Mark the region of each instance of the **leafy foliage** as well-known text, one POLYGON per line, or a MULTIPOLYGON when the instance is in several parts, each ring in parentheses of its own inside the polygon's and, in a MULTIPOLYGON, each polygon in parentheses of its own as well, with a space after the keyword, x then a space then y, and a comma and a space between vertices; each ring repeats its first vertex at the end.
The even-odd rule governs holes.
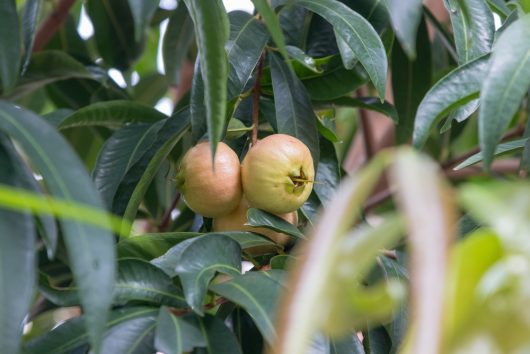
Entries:
POLYGON ((418 0, 252 0, 254 13, 227 10, 230 0, 178 0, 175 6, 152 0, 98 0, 76 1, 0 0, 0 350, 2 354, 41 353, 290 354, 327 353, 521 353, 527 350, 530 253, 527 238, 530 216, 528 91, 530 87, 530 8, 527 0, 445 0, 445 10, 418 0), (227 143, 242 161, 257 139, 276 133, 292 135, 309 147, 316 172, 311 196, 297 212, 296 225, 260 209, 249 207, 238 229, 214 232, 214 220, 200 216, 187 206, 174 182, 181 157, 197 142, 208 139, 213 157, 219 142, 227 143), (79 24, 91 21, 93 34, 79 33, 79 24))

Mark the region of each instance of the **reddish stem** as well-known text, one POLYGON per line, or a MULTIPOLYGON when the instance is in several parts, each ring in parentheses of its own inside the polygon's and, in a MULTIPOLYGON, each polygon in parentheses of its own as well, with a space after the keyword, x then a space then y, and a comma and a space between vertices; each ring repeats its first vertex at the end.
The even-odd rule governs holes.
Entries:
POLYGON ((253 92, 252 118, 253 130, 252 128, 251 143, 253 147, 258 139, 259 112, 259 106, 261 90, 261 86, 260 81, 261 81, 263 65, 265 56, 263 53, 260 58, 257 66, 256 77, 253 92))
POLYGON ((33 49, 34 53, 35 52, 42 50, 64 22, 71 8, 75 2, 75 0, 61 0, 59 3, 43 22, 36 34, 33 49))

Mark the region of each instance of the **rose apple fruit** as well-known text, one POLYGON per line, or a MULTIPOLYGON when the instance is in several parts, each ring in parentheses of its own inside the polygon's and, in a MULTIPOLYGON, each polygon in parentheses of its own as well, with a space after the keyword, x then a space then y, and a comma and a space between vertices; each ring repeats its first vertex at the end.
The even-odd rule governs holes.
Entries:
MULTIPOLYGON (((220 217, 214 219, 212 225, 213 231, 219 232, 226 231, 245 231, 258 233, 267 237, 276 243, 284 246, 288 244, 291 239, 288 235, 283 234, 270 229, 264 228, 254 227, 246 225, 247 221, 247 212, 250 206, 245 197, 243 197, 238 207, 230 214, 220 217)), ((298 224, 298 216, 296 211, 288 213, 277 215, 286 221, 294 225, 298 224)))
POLYGON ((229 146, 222 142, 217 145, 217 151, 215 157, 215 168, 212 168, 211 150, 208 142, 201 142, 189 150, 182 159, 177 176, 177 188, 181 193, 185 202, 193 211, 206 217, 214 218, 229 214, 239 205, 242 195, 240 164, 238 156, 229 146))
POLYGON ((295 137, 283 134, 273 134, 259 141, 249 151, 242 162, 242 177, 243 191, 251 206, 276 214, 283 214, 297 210, 307 199, 312 191, 315 173, 311 154, 307 146, 295 137))

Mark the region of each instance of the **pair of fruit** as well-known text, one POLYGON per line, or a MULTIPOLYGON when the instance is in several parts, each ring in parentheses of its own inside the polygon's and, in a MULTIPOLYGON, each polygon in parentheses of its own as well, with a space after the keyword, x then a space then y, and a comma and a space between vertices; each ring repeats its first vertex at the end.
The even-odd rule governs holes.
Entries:
POLYGON ((177 177, 177 186, 189 207, 194 211, 204 216, 214 218, 213 226, 215 231, 234 231, 238 230, 259 232, 284 245, 285 236, 265 229, 258 230, 244 225, 246 221, 246 212, 250 206, 275 214, 294 224, 297 222, 296 210, 305 202, 311 193, 314 176, 313 162, 309 149, 299 140, 286 134, 273 134, 259 141, 249 151, 240 165, 237 155, 232 149, 222 142, 218 144, 214 167, 212 164, 210 145, 206 142, 199 143, 188 151, 183 158, 177 177))

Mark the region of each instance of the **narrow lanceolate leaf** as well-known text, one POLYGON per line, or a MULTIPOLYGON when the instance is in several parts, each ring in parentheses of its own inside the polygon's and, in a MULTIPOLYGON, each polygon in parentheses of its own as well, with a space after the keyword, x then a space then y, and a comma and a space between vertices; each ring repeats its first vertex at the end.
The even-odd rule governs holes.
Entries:
POLYGON ((378 34, 366 19, 343 4, 335 0, 297 0, 296 3, 321 16, 333 25, 336 32, 344 42, 350 48, 367 72, 381 98, 385 98, 385 92, 387 72, 387 61, 385 49, 378 34))
POLYGON ((313 187, 315 192, 323 204, 327 205, 332 198, 340 182, 341 177, 340 174, 340 167, 335 149, 334 144, 326 139, 322 138, 320 140, 320 160, 315 178, 316 182, 313 187))
POLYGON ((234 20, 231 24, 231 31, 237 31, 237 35, 229 41, 227 52, 229 64, 228 85, 228 99, 230 100, 242 93, 254 70, 257 64, 265 46, 270 36, 263 24, 254 17, 248 15, 243 23, 238 27, 234 20))
POLYGON ((438 166, 432 161, 407 148, 398 152, 391 170, 393 179, 396 184, 398 201, 405 215, 410 243, 410 260, 409 264, 411 284, 411 315, 407 342, 403 347, 401 353, 423 353, 427 352, 435 354, 441 353, 442 335, 442 320, 444 313, 444 293, 448 259, 449 247, 456 234, 456 205, 452 191, 443 178, 438 166))
MULTIPOLYGON (((501 144, 497 146, 494 154, 495 156, 510 152, 518 151, 523 149, 529 140, 528 138, 522 138, 524 139, 519 139, 501 144)), ((454 168, 454 170, 459 170, 463 168, 467 167, 482 161, 483 159, 483 154, 480 152, 471 156, 461 163, 454 168)))
POLYGON ((0 21, 0 82, 3 93, 8 93, 16 84, 19 73, 21 46, 19 19, 17 12, 16 4, 16 0, 5 0, 0 3, 0 12, 2 15, 2 21, 0 21))
POLYGON ((521 18, 502 33, 494 48, 489 71, 483 82, 481 90, 481 102, 479 124, 479 132, 480 144, 483 155, 485 169, 488 168, 492 161, 495 148, 518 108, 530 85, 530 42, 522 39, 530 37, 530 13, 521 18))
POLYGON ((264 227, 293 236, 299 238, 305 238, 302 232, 299 231, 297 227, 281 218, 273 214, 271 214, 262 210, 253 208, 249 208, 247 212, 248 225, 255 227, 264 227))
POLYGON ((220 0, 201 0, 197 1, 185 0, 186 5, 194 22, 196 38, 198 42, 201 72, 204 85, 204 101, 206 108, 206 118, 212 153, 212 158, 215 158, 215 153, 217 144, 222 138, 225 125, 225 116, 226 112, 228 67, 226 53, 224 48, 229 36, 228 20, 225 8, 220 0))
POLYGON ((186 59, 187 57, 189 47, 193 40, 193 22, 184 4, 180 3, 169 19, 166 31, 164 35, 162 51, 164 63, 165 73, 169 83, 178 84, 180 80, 180 68, 186 59))
POLYGON ((158 3, 156 1, 146 0, 128 0, 135 26, 134 31, 137 42, 142 36, 148 27, 150 21, 154 13, 158 7, 158 3))
POLYGON ((137 317, 133 319, 129 319, 113 326, 106 331, 102 346, 102 353, 127 354, 148 354, 155 352, 154 345, 154 337, 157 317, 156 313, 137 317))
MULTIPOLYGON (((84 315, 64 322, 51 331, 28 342, 24 347, 24 353, 33 354, 60 354, 73 353, 75 349, 79 349, 88 343, 88 337, 84 322, 84 315)), ((158 312, 158 308, 142 307, 129 307, 112 311, 106 324, 107 328, 118 325, 123 322, 139 318, 155 318, 158 312)))
POLYGON ((359 97, 355 98, 349 97, 341 97, 332 100, 320 101, 315 102, 315 104, 329 104, 338 106, 349 107, 356 107, 381 113, 387 116, 395 122, 397 123, 399 120, 398 114, 395 107, 387 101, 382 102, 376 97, 359 97))
POLYGON ((319 220, 301 252, 301 256, 294 265, 289 282, 289 290, 282 299, 277 324, 278 340, 270 347, 270 352, 276 354, 305 354, 310 339, 318 329, 321 318, 314 312, 321 304, 328 276, 335 265, 335 261, 346 232, 351 226, 359 215, 364 201, 370 194, 373 187, 378 179, 389 159, 388 155, 382 154, 353 178, 345 181, 335 194, 324 213, 319 220))
POLYGON ((397 37, 403 49, 411 61, 416 58, 416 37, 419 25, 422 15, 422 0, 388 0, 387 4, 393 27, 397 37))
POLYGON ((149 261, 164 254, 171 248, 177 244, 187 239, 200 235, 201 234, 190 232, 170 232, 166 233, 156 233, 139 235, 135 235, 134 237, 122 239, 117 245, 118 258, 133 257, 149 261))
MULTIPOLYGON (((95 208, 103 208, 102 203, 83 165, 63 137, 56 132, 54 128, 32 113, 4 102, 0 102, 0 129, 8 133, 17 141, 43 177, 48 189, 53 196, 77 203, 83 203, 95 208)), ((115 273, 115 258, 112 234, 104 229, 61 218, 61 225, 73 273, 80 290, 81 303, 86 314, 86 325, 95 353, 99 352, 99 345, 108 310, 112 301, 115 273)))
POLYGON ((174 315, 165 307, 161 307, 158 317, 155 336, 155 349, 166 354, 180 354, 190 352, 196 347, 206 347, 205 339, 202 334, 201 330, 196 321, 191 318, 193 315, 178 317, 174 315))
POLYGON ((444 0, 450 16, 455 40, 459 63, 463 64, 482 55, 490 52, 494 40, 495 28, 493 15, 485 0, 444 0))
POLYGON ((488 71, 489 55, 487 54, 459 67, 448 74, 434 85, 425 96, 419 106, 415 117, 413 137, 413 145, 417 147, 422 147, 425 143, 432 127, 439 119, 461 105, 466 103, 477 97, 481 88, 481 85, 488 71))
POLYGON ((38 23, 38 18, 40 11, 42 0, 30 0, 25 2, 22 18, 22 33, 24 48, 24 52, 22 64, 22 74, 23 74, 28 63, 32 52, 35 35, 35 31, 38 23))
POLYGON ((200 348, 196 350, 196 354, 242 354, 241 348, 233 332, 229 329, 219 317, 208 315, 204 316, 206 317, 200 318, 196 316, 195 319, 207 344, 204 348, 200 348))
POLYGON ((278 17, 269 4, 268 0, 252 0, 255 7, 259 13, 263 18, 270 33, 274 41, 283 57, 287 60, 288 56, 284 35, 278 17))
POLYGON ((416 53, 415 60, 411 60, 403 50, 399 43, 395 42, 392 51, 392 86, 394 98, 394 104, 399 116, 399 122, 396 128, 396 141, 400 144, 406 143, 412 134, 414 125, 414 120, 418 106, 430 87, 432 74, 431 55, 431 46, 425 21, 421 21, 420 28, 416 44, 416 53))
POLYGON ((293 46, 286 46, 287 51, 292 58, 302 65, 315 73, 322 73, 323 70, 320 68, 315 59, 309 56, 301 49, 297 47, 293 46))
POLYGON ((263 272, 249 272, 222 283, 211 285, 210 289, 218 294, 243 307, 253 319, 262 334, 269 344, 273 344, 276 337, 276 331, 274 325, 274 317, 276 310, 278 297, 283 289, 282 284, 263 272))
POLYGON ((282 133, 294 136, 301 140, 309 149, 313 158, 314 163, 317 164, 319 159, 319 144, 318 137, 317 118, 313 110, 310 99, 302 83, 297 77, 278 56, 271 54, 270 59, 271 71, 275 102, 276 116, 276 121, 278 133, 282 133))
POLYGON ((153 123, 167 118, 167 116, 152 107, 131 101, 119 100, 114 101, 98 102, 78 110, 61 122, 58 129, 63 129, 82 126, 102 126, 113 127, 127 123, 153 123))
MULTIPOLYGON (((4 353, 18 353, 21 339, 24 320, 31 306, 35 284, 36 244, 35 227, 32 216, 28 213, 7 210, 0 207, 0 347, 4 353)), ((15 149, 9 141, 2 135, 0 139, 0 183, 21 187, 21 180, 25 178, 20 175, 21 171, 18 165, 21 161, 16 155, 15 149)))

